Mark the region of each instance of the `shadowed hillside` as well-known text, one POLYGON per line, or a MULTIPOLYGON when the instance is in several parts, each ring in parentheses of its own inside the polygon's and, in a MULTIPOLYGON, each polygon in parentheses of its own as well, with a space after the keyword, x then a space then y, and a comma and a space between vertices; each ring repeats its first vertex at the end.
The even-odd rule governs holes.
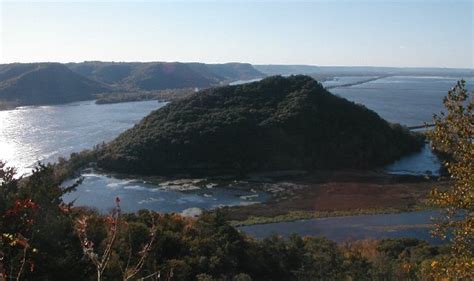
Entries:
POLYGON ((66 65, 72 70, 91 79, 110 84, 116 84, 126 89, 155 90, 196 87, 201 88, 237 80, 250 79, 263 76, 263 74, 254 69, 250 64, 237 63, 217 64, 166 62, 134 63, 94 62, 86 62, 82 63, 71 63, 66 65))
POLYGON ((0 67, 0 101, 10 102, 19 105, 54 104, 93 99, 95 94, 110 91, 110 88, 105 84, 91 80, 71 71, 64 65, 57 63, 37 63, 35 64, 19 64, 5 65, 0 67))
POLYGON ((249 79, 265 76, 248 64, 238 63, 216 64, 166 62, 136 63, 90 62, 61 64, 57 63, 0 64, 0 109, 24 105, 57 104, 83 100, 95 99, 98 94, 106 94, 112 91, 131 94, 160 90, 205 88, 228 83, 233 81, 249 79))
POLYGON ((331 94, 312 78, 305 76, 293 76, 286 78, 275 76, 258 82, 236 86, 229 86, 205 90, 179 101, 174 102, 152 113, 133 128, 125 132, 105 147, 99 160, 100 167, 123 172, 155 174, 184 173, 244 173, 254 171, 291 169, 342 168, 365 168, 383 165, 420 148, 422 142, 399 126, 391 126, 374 112, 366 108, 331 94))

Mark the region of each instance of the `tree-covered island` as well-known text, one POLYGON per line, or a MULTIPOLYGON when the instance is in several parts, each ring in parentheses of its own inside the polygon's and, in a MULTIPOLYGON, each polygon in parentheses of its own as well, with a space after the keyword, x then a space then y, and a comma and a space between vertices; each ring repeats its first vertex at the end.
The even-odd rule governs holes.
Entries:
POLYGON ((302 170, 356 168, 372 168, 392 162, 402 156, 419 150, 423 142, 421 138, 412 134, 400 126, 390 124, 369 109, 332 94, 316 81, 308 76, 297 75, 288 77, 274 76, 257 82, 235 86, 228 86, 204 90, 181 100, 175 101, 145 117, 141 122, 105 146, 100 153, 98 163, 100 167, 119 172, 162 175, 177 174, 244 174, 250 172, 278 170, 302 170))

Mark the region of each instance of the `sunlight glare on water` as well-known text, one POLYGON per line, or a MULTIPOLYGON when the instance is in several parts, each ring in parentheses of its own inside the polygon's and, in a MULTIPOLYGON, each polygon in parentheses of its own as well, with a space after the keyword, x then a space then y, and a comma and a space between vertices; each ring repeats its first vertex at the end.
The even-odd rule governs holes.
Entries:
POLYGON ((67 157, 71 153, 91 148, 97 144, 111 140, 119 134, 132 126, 153 110, 162 107, 165 103, 154 101, 96 105, 93 100, 62 105, 30 107, 23 107, 13 110, 0 111, 0 159, 7 162, 8 166, 16 167, 20 175, 30 173, 33 168, 38 161, 47 162, 54 162, 59 157, 67 157))

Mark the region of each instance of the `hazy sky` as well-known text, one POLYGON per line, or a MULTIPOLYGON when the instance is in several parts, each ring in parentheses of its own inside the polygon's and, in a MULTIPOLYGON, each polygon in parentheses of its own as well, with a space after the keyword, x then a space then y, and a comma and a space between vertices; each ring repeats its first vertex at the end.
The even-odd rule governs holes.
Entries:
POLYGON ((363 65, 384 66, 464 67, 474 68, 474 0, 376 1, 237 1, 80 1, 73 3, 62 1, 10 1, 0 0, 0 63, 51 61, 65 62, 91 60, 114 61, 178 61, 227 62, 236 61, 263 64, 363 65))

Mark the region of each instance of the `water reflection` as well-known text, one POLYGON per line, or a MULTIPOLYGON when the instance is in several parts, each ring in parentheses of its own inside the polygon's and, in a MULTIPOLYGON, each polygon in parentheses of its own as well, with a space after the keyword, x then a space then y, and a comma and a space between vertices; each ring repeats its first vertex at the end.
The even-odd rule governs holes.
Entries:
POLYGON ((37 161, 54 162, 61 156, 67 156, 71 153, 91 148, 95 145, 112 139, 122 132, 131 127, 154 109, 161 108, 165 104, 153 101, 100 105, 96 105, 93 100, 63 105, 30 107, 23 107, 14 110, 0 111, 0 159, 7 161, 8 165, 17 167, 20 174, 29 173, 37 161))
POLYGON ((121 179, 106 175, 94 173, 83 174, 84 180, 75 192, 67 194, 62 198, 67 202, 74 202, 74 206, 88 206, 96 208, 103 212, 105 212, 114 207, 114 198, 120 197, 122 209, 127 212, 133 212, 142 209, 148 209, 163 212, 182 212, 189 208, 212 209, 223 206, 244 205, 254 204, 265 201, 271 196, 267 193, 235 188, 227 188, 213 184, 209 184, 202 188, 191 185, 184 185, 187 191, 178 191, 177 186, 172 187, 166 183, 156 185, 136 179, 121 179))
POLYGON ((442 165, 440 161, 436 155, 432 151, 429 144, 425 144, 420 152, 404 157, 397 161, 385 167, 385 170, 391 174, 406 175, 417 175, 440 176, 440 169, 442 165))

